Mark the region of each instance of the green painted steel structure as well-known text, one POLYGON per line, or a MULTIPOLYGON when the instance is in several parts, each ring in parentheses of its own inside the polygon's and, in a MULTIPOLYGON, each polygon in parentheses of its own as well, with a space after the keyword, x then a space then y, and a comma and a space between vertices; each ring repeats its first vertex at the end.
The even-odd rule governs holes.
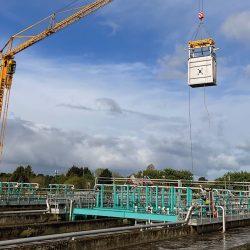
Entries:
POLYGON ((14 182, 0 182, 0 195, 18 195, 31 194, 33 195, 37 193, 39 186, 39 184, 37 183, 32 183, 14 182))
POLYGON ((128 219, 145 220, 157 221, 172 222, 177 222, 178 220, 176 215, 156 214, 152 213, 146 213, 135 211, 128 210, 124 209, 96 208, 83 208, 85 209, 79 208, 75 208, 74 211, 72 219, 74 220, 76 216, 100 216, 111 217, 128 219))
POLYGON ((206 188, 200 185, 192 186, 182 186, 180 181, 176 181, 165 186, 161 180, 158 185, 154 185, 153 182, 141 182, 134 180, 138 184, 133 184, 126 182, 122 183, 104 184, 96 184, 94 190, 74 190, 74 185, 62 184, 49 184, 49 189, 39 189, 39 185, 35 183, 0 182, 0 205, 14 205, 45 204, 49 202, 61 204, 65 204, 65 211, 69 213, 69 205, 72 201, 74 205, 71 209, 73 219, 79 216, 99 216, 125 218, 140 220, 175 222, 183 220, 187 214, 188 209, 192 206, 200 207, 193 211, 193 216, 217 216, 221 214, 221 211, 216 209, 219 205, 224 207, 227 215, 244 214, 250 213, 250 188, 236 190, 220 189, 212 188, 208 183, 206 188))
POLYGON ((95 200, 87 206, 81 206, 81 204, 74 208, 72 216, 73 218, 84 215, 126 218, 141 220, 163 221, 176 222, 184 219, 188 210, 191 206, 203 207, 200 209, 194 210, 193 214, 202 213, 203 216, 209 214, 215 217, 221 212, 216 209, 217 206, 225 206, 227 214, 232 214, 241 211, 250 213, 250 191, 234 191, 219 189, 213 189, 209 188, 205 189, 201 187, 155 186, 145 185, 147 186, 142 186, 126 184, 122 185, 114 184, 97 184, 95 188, 95 200))
POLYGON ((68 184, 49 184, 49 194, 72 194, 74 191, 74 185, 68 184))
POLYGON ((137 219, 143 220, 164 221, 177 222, 180 211, 181 212, 185 213, 191 205, 192 201, 192 191, 190 188, 182 187, 177 188, 173 186, 168 187, 160 186, 150 186, 120 185, 115 184, 111 185, 100 184, 96 185, 95 198, 95 204, 92 204, 92 207, 82 207, 74 208, 73 213, 73 218, 83 215, 115 217, 137 219))

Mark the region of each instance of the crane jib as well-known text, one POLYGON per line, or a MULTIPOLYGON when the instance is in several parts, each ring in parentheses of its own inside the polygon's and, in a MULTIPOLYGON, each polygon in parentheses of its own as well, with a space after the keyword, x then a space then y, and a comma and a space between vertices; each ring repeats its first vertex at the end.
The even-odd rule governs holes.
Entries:
MULTIPOLYGON (((98 0, 98 1, 83 7, 81 10, 74 14, 59 22, 55 23, 55 25, 54 26, 50 28, 45 30, 37 35, 34 36, 20 45, 15 48, 11 49, 7 52, 2 55, 2 57, 12 57, 16 54, 27 48, 40 41, 61 30, 81 19, 92 13, 102 7, 108 4, 114 0, 98 0)), ((12 42, 15 37, 11 37, 13 38, 8 41, 12 43, 12 42)))

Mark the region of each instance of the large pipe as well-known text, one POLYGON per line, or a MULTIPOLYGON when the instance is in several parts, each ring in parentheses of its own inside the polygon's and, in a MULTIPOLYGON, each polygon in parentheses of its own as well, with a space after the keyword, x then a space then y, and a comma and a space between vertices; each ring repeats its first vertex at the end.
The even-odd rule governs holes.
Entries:
POLYGON ((77 232, 65 233, 61 234, 57 234, 42 236, 41 236, 19 239, 8 240, 0 241, 0 246, 6 246, 11 245, 28 243, 40 241, 54 240, 58 239, 67 238, 81 237, 88 236, 92 236, 100 234, 111 233, 117 233, 125 231, 134 230, 139 230, 144 228, 165 227, 172 225, 172 226, 183 225, 183 222, 179 222, 177 223, 157 223, 148 225, 130 226, 123 227, 109 228, 105 229, 93 230, 77 232))
POLYGON ((184 221, 184 224, 188 224, 189 221, 191 217, 192 213, 192 212, 195 208, 195 206, 190 206, 188 212, 184 221))
POLYGON ((221 208, 222 210, 223 215, 222 213, 223 220, 223 233, 227 232, 226 231, 226 222, 225 209, 223 206, 217 206, 217 208, 221 208))
POLYGON ((72 221, 73 205, 73 201, 71 198, 70 202, 70 206, 69 217, 69 221, 72 221))
POLYGON ((48 197, 46 200, 47 212, 51 212, 50 205, 48 197))
POLYGON ((48 212, 47 208, 46 210, 29 210, 13 211, 6 211, 0 212, 0 215, 5 215, 20 214, 31 214, 40 213, 44 213, 48 212))

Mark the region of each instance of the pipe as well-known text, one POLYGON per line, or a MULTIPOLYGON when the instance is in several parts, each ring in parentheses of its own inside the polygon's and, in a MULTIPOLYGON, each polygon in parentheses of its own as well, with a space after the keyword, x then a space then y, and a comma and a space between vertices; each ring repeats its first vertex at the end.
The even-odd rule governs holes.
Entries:
POLYGON ((48 197, 46 200, 47 210, 47 212, 50 213, 51 211, 49 201, 48 197))
POLYGON ((69 221, 72 221, 73 205, 73 201, 71 198, 70 202, 70 206, 69 217, 69 221))
POLYGON ((180 222, 176 223, 158 223, 147 225, 129 226, 123 227, 109 228, 105 229, 91 230, 79 232, 75 232, 59 234, 47 235, 43 236, 39 236, 27 238, 8 240, 0 241, 0 246, 8 246, 17 244, 21 244, 34 242, 41 241, 53 240, 65 238, 83 237, 86 236, 94 236, 99 234, 103 234, 108 233, 106 234, 115 233, 119 233, 124 231, 133 230, 140 230, 144 228, 165 227, 169 226, 170 225, 175 225, 175 226, 179 225, 183 225, 183 222, 180 222))
POLYGON ((223 206, 217 206, 217 208, 221 208, 223 213, 222 215, 223 219, 223 231, 221 232, 225 233, 226 231, 226 222, 225 209, 223 206))
POLYGON ((188 212, 184 221, 184 224, 188 224, 189 221, 191 217, 192 213, 192 212, 195 208, 195 206, 190 206, 188 212))
POLYGON ((25 214, 44 213, 48 212, 47 208, 46 210, 29 210, 13 211, 4 211, 0 213, 0 215, 19 214, 25 214))

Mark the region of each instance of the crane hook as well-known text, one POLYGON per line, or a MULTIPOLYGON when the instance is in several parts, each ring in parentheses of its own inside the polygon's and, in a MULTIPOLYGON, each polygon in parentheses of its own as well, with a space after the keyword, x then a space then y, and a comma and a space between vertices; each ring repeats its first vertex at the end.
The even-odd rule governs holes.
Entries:
POLYGON ((198 14, 198 17, 200 21, 204 21, 203 20, 205 17, 205 13, 202 11, 201 10, 198 14))

